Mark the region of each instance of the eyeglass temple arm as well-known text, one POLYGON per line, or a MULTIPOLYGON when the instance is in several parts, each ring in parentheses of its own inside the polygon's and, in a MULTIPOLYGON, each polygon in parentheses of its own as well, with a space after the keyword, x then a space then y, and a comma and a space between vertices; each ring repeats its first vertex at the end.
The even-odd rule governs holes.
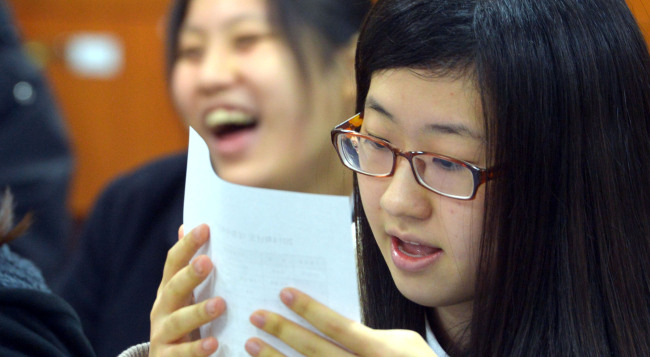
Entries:
POLYGON ((335 127, 334 130, 343 130, 358 131, 361 126, 363 122, 363 118, 362 118, 360 113, 358 113, 335 127))
POLYGON ((485 170, 482 172, 480 180, 480 184, 482 184, 495 178, 499 176, 500 171, 503 169, 497 166, 498 167, 493 167, 485 170))

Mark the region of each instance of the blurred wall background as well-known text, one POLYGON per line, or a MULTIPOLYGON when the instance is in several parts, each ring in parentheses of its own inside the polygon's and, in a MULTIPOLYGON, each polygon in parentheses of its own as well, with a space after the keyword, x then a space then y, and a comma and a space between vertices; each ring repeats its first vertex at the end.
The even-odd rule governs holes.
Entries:
MULTIPOLYGON (((100 190, 115 176, 155 157, 185 148, 187 144, 187 133, 176 116, 170 103, 164 73, 164 18, 169 0, 9 0, 30 52, 43 66, 50 80, 68 124, 76 159, 76 173, 72 182, 70 202, 71 211, 79 221, 84 218, 100 190)), ((626 0, 637 18, 647 41, 650 41, 650 0, 626 0)))
POLYGON ((75 157, 75 173, 71 186, 70 209, 76 219, 83 220, 101 189, 115 176, 153 158, 186 148, 187 132, 174 112, 168 94, 164 71, 164 18, 169 0, 9 0, 28 51, 44 68, 59 102, 70 133, 75 157))
POLYGON ((637 20, 645 37, 647 43, 650 45, 650 0, 626 0, 627 3, 637 20))

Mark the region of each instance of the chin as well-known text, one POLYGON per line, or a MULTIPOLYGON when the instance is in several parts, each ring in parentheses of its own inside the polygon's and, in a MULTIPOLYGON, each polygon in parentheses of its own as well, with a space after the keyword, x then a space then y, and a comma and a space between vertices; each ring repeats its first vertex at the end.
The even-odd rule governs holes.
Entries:
POLYGON ((455 291, 449 291, 444 287, 431 281, 427 282, 421 279, 402 279, 395 282, 397 287, 401 294, 409 300, 419 305, 427 307, 438 307, 456 305, 472 300, 471 294, 467 294, 455 291))
POLYGON ((246 175, 237 174, 233 174, 223 173, 223 175, 220 171, 220 177, 224 180, 238 185, 254 187, 263 188, 268 188, 264 184, 264 182, 259 180, 255 178, 255 175, 246 174, 246 175))
POLYGON ((428 291, 430 289, 423 289, 417 290, 413 289, 401 288, 400 289, 398 285, 398 289, 403 296, 409 300, 419 305, 427 307, 434 307, 438 306, 437 301, 438 301, 432 292, 428 291))

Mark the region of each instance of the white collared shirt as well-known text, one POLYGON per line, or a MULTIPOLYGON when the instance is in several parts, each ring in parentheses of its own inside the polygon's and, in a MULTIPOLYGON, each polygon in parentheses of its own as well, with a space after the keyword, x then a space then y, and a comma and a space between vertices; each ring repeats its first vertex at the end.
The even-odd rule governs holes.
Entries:
POLYGON ((437 340, 433 333, 427 319, 426 324, 426 338, 427 342, 432 349, 437 355, 439 357, 449 357, 445 351, 443 349, 437 340))

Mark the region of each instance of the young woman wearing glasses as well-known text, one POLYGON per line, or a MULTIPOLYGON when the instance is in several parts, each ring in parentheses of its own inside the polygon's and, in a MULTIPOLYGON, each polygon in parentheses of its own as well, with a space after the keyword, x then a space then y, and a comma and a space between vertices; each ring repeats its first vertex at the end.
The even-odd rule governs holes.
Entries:
MULTIPOLYGON (((287 288, 279 294, 284 303, 331 339, 324 339, 274 313, 260 310, 252 314, 250 322, 308 356, 542 356, 648 356, 650 351, 650 193, 647 187, 650 165, 650 55, 635 21, 623 0, 380 0, 369 14, 360 35, 356 58, 358 114, 334 129, 331 137, 344 165, 356 172, 354 190, 364 325, 347 320, 295 289, 287 288)), ((180 268, 209 234, 202 226, 172 249, 158 306, 183 305, 170 293, 192 289, 206 274, 196 274, 192 265, 180 268)), ((159 329, 171 340, 220 315, 203 303, 174 311, 159 329)), ((274 356, 278 353, 262 339, 252 337, 244 348, 253 356, 274 356)), ((199 341, 178 343, 173 347, 196 356, 207 354, 200 344, 217 342, 208 338, 199 341)), ((201 256, 193 264, 207 264, 201 256)))

